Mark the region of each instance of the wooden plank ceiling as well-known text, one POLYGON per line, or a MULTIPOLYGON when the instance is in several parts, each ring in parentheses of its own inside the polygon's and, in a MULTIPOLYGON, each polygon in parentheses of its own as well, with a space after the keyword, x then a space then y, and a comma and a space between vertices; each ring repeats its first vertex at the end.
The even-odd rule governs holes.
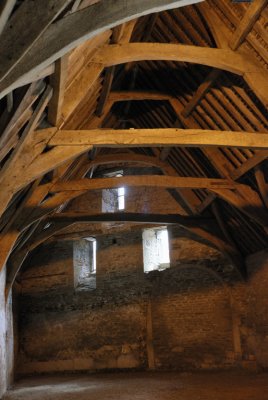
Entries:
MULTIPOLYGON (((97 180, 110 168, 126 168, 133 162, 135 167, 154 166, 159 176, 124 177, 124 185, 162 187, 179 203, 181 212, 176 221, 197 239, 204 240, 228 256, 242 276, 246 276, 244 257, 268 247, 268 112, 268 37, 267 33, 268 15, 267 0, 255 0, 252 4, 222 0, 189 1, 139 0, 68 0, 62 1, 25 0, 20 1, 4 1, 0 8, 0 184, 0 269, 7 263, 7 288, 11 287, 24 260, 36 246, 57 234, 78 221, 104 221, 111 216, 77 215, 63 211, 69 201, 90 190, 106 187, 117 187, 119 178, 97 180)), ((162 216, 127 215, 127 210, 122 217, 115 215, 115 221, 164 221, 162 216)), ((176 215, 166 216, 166 223, 174 223, 176 215)))

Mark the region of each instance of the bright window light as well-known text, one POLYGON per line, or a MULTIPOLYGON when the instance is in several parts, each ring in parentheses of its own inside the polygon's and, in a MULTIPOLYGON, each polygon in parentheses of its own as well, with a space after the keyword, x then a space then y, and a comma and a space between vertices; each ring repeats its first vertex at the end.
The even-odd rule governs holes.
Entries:
POLYGON ((143 250, 144 268, 144 272, 149 272, 155 270, 164 270, 170 266, 169 245, 168 231, 166 227, 160 227, 162 228, 146 229, 143 232, 143 250))
POLYGON ((73 247, 74 276, 74 286, 76 290, 89 290, 96 289, 96 239, 92 238, 87 238, 75 241, 74 240, 73 247))
POLYGON ((119 188, 118 189, 118 210, 124 210, 125 208, 125 188, 123 187, 119 188))
MULTIPOLYGON (((111 189, 104 189, 102 192, 102 211, 105 212, 114 212, 125 209, 125 190, 124 186, 119 188, 111 189)), ((103 176, 107 177, 122 177, 123 175, 123 171, 117 171, 112 173, 108 173, 103 176)))

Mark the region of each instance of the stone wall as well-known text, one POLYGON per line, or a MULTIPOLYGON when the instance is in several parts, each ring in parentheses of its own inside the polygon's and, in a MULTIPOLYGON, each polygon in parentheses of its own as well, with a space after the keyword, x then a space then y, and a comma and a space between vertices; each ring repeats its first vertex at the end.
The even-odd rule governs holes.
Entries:
POLYGON ((263 368, 268 368, 268 249, 247 258, 247 265, 249 277, 248 281, 247 310, 247 319, 248 323, 243 327, 248 340, 248 346, 253 354, 254 354, 259 366, 263 368))
POLYGON ((0 399, 1 397, 5 391, 7 386, 6 371, 6 323, 5 300, 4 293, 5 283, 5 267, 0 274, 0 399))
POLYGON ((33 255, 21 277, 22 293, 20 300, 20 340, 19 373, 126 368, 155 368, 188 370, 226 368, 234 364, 233 345, 232 318, 228 291, 224 280, 232 269, 217 251, 188 239, 176 237, 176 232, 170 230, 171 244, 171 267, 164 271, 154 271, 148 274, 143 273, 142 235, 141 228, 129 231, 115 232, 97 237, 97 289, 89 291, 74 291, 73 250, 73 241, 58 242, 43 246, 33 255), (219 277, 215 271, 220 268, 223 278, 219 277))
POLYGON ((6 269, 4 268, 0 273, 0 398, 5 392, 8 386, 12 383, 13 379, 14 367, 14 345, 13 324, 12 301, 12 296, 10 295, 6 303, 5 296, 5 275, 6 269))
POLYGON ((223 368, 232 365, 233 359, 229 357, 233 350, 232 325, 232 318, 228 295, 221 282, 207 270, 200 271, 195 265, 181 267, 174 273, 169 272, 154 288, 154 295, 152 301, 153 331, 156 365, 160 367, 173 368, 184 370, 192 369, 223 368))
MULTIPOLYGON (((249 278, 247 282, 240 282, 234 268, 216 250, 192 240, 185 230, 169 226, 171 267, 163 271, 154 271, 148 274, 143 273, 142 229, 132 224, 110 224, 79 224, 61 232, 64 240, 54 241, 38 248, 27 261, 20 278, 21 290, 19 320, 19 347, 18 370, 21 374, 39 372, 133 368, 147 368, 188 370, 245 367, 251 369, 266 368, 268 364, 267 342, 268 332, 268 299, 267 284, 268 278, 267 251, 248 259, 249 278), (95 290, 75 291, 72 238, 87 237, 86 234, 97 236, 97 269, 95 290)), ((173 213, 182 211, 166 191, 148 189, 144 190, 131 188, 127 191, 126 208, 130 212, 173 213)), ((101 212, 101 192, 92 192, 73 201, 67 209, 85 212, 101 212)))

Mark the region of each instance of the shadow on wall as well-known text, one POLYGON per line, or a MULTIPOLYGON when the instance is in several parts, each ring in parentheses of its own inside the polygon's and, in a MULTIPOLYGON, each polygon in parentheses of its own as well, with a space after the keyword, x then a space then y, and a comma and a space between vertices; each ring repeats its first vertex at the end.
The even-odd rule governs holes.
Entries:
MULTIPOLYGON (((120 258, 121 247, 109 238, 100 243, 99 252, 104 251, 101 257, 102 262, 97 267, 97 289, 92 291, 75 292, 72 285, 60 289, 38 293, 29 287, 20 300, 20 342, 19 373, 48 372, 55 371, 122 368, 147 368, 148 302, 152 303, 152 315, 153 345, 155 350, 156 368, 170 369, 225 368, 230 365, 228 355, 232 349, 232 326, 228 293, 220 278, 204 266, 188 265, 176 266, 161 272, 143 273, 141 238, 135 233, 137 240, 129 237, 128 258, 120 258), (196 355, 190 357, 191 352, 196 355)), ((72 271, 72 246, 66 242, 54 245, 58 252, 62 245, 67 246, 61 258, 57 253, 55 264, 61 263, 61 267, 72 271)), ((48 274, 51 252, 47 246, 44 259, 36 254, 35 259, 48 274)), ((22 284, 31 279, 29 274, 34 272, 34 264, 24 272, 22 284)), ((219 265, 219 260, 206 260, 213 269, 213 263, 219 265)), ((45 278, 50 280, 50 287, 53 287, 54 276, 45 278)))
MULTIPOLYGON (((97 295, 90 299, 81 294, 76 298, 66 304, 63 299, 60 304, 57 299, 51 304, 44 300, 43 307, 38 307, 34 297, 35 307, 31 306, 31 300, 28 298, 28 305, 21 314, 20 365, 19 373, 32 372, 37 368, 66 369, 147 368, 146 342, 147 338, 147 302, 152 301, 152 316, 153 342, 157 368, 188 370, 202 368, 225 368, 232 365, 233 360, 227 360, 232 349, 232 335, 231 312, 227 294, 222 286, 202 292, 188 291, 183 288, 183 292, 174 294, 156 295, 152 298, 136 296, 135 303, 129 292, 121 293, 121 297, 97 295)), ((180 287, 189 286, 189 279, 184 279, 183 269, 181 272, 180 287)), ((197 284, 197 280, 192 279, 192 288, 197 284)), ((192 269, 191 274, 193 279, 197 271, 192 269)))

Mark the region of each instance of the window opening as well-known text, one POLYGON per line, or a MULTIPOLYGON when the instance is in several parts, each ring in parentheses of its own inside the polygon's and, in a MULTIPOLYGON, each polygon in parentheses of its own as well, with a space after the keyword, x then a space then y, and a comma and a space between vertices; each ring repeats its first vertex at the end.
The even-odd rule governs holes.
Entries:
POLYGON ((76 290, 87 290, 96 289, 96 250, 97 248, 96 243, 96 239, 92 238, 84 238, 73 243, 73 253, 74 275, 74 286, 76 290))
MULTIPOLYGON (((102 190, 102 212, 114 212, 122 210, 126 209, 125 208, 125 188, 123 187, 119 187, 121 188, 107 189, 102 190)), ((123 176, 123 171, 116 171, 118 172, 109 173, 104 175, 104 177, 119 177, 123 176)))
POLYGON ((143 250, 144 272, 147 273, 154 270, 158 270, 160 271, 170 267, 169 244, 168 231, 166 227, 159 228, 152 228, 143 230, 143 236, 142 234, 143 242, 143 250))

